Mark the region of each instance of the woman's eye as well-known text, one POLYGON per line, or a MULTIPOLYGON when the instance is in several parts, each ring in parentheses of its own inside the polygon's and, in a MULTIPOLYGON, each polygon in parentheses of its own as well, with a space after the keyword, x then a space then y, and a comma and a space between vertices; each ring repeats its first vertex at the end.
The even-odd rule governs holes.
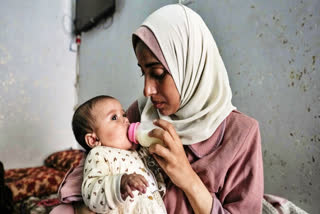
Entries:
MULTIPOLYGON (((157 80, 162 80, 168 73, 165 69, 161 68, 155 68, 149 71, 148 72, 152 78, 156 79, 157 80)), ((141 74, 140 77, 141 77, 145 76, 145 72, 141 70, 141 74)))
POLYGON ((166 76, 167 72, 165 71, 164 71, 160 74, 159 74, 155 72, 152 73, 152 75, 155 79, 160 80, 161 80, 166 76))
POLYGON ((112 120, 117 120, 118 119, 117 115, 113 115, 115 116, 112 116, 112 120))

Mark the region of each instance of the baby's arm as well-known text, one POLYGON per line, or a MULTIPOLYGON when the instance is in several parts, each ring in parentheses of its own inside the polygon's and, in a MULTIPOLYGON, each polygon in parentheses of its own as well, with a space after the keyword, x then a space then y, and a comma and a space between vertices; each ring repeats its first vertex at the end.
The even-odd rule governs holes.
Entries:
POLYGON ((136 190, 145 194, 148 183, 143 176, 135 173, 129 174, 120 174, 118 162, 121 158, 118 158, 118 153, 112 157, 109 149, 107 150, 101 147, 96 147, 90 151, 86 159, 84 170, 84 174, 82 186, 82 196, 85 203, 90 209, 90 210, 101 213, 110 211, 120 206, 128 196, 133 197, 132 191, 136 190))
POLYGON ((113 166, 111 160, 107 159, 103 149, 96 147, 90 151, 86 159, 84 169, 84 173, 82 187, 82 196, 85 203, 91 210, 100 213, 104 213, 116 208, 123 202, 120 191, 120 186, 122 174, 112 174, 113 166))

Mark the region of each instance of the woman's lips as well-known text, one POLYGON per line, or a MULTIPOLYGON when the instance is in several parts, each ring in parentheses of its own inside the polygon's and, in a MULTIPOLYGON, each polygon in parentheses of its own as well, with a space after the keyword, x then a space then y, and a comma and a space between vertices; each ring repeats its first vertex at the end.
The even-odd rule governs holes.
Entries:
POLYGON ((155 108, 159 109, 163 108, 163 107, 165 103, 163 102, 154 102, 153 100, 153 104, 155 108))

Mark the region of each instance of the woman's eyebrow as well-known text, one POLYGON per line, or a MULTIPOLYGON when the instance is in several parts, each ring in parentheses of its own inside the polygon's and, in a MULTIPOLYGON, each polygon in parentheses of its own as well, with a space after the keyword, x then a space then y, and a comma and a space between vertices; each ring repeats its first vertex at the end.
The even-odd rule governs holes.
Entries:
MULTIPOLYGON (((151 67, 155 65, 163 65, 159 62, 149 62, 151 63, 147 63, 145 66, 146 68, 151 67)), ((137 65, 140 67, 142 66, 138 63, 137 65)))

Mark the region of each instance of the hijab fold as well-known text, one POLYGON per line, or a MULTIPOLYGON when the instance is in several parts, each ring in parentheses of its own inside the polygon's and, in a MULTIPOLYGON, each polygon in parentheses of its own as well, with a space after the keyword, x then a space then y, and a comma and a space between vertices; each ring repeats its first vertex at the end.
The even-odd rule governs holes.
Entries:
POLYGON ((173 124, 184 145, 188 145, 204 141, 210 137, 225 118, 229 115, 232 110, 237 109, 231 104, 232 94, 229 82, 227 72, 215 42, 207 26, 199 15, 189 8, 180 4, 174 4, 165 6, 152 13, 142 24, 133 35, 133 44, 135 48, 137 37, 141 39, 170 73, 173 78, 181 98, 180 107, 175 114, 168 116, 161 115, 159 111, 154 108, 150 98, 140 98, 138 102, 141 115, 141 122, 148 120, 153 120, 159 118, 166 120, 173 124))

